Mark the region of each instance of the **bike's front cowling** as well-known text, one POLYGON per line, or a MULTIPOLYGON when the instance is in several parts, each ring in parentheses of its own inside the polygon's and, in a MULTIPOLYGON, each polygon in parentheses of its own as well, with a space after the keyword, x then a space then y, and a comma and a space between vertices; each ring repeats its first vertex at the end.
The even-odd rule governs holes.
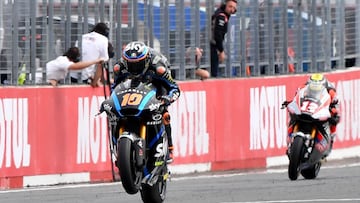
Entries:
POLYGON ((117 86, 112 93, 110 98, 102 103, 100 112, 106 111, 112 130, 112 134, 116 152, 116 164, 118 168, 123 187, 128 194, 135 194, 140 190, 141 195, 143 202, 156 203, 165 201, 167 181, 169 177, 169 172, 167 166, 166 159, 168 151, 168 142, 162 118, 163 106, 160 100, 157 99, 156 88, 150 83, 144 83, 129 79, 117 86))
POLYGON ((287 109, 291 118, 290 125, 292 128, 292 132, 290 132, 289 137, 287 154, 289 159, 288 174, 290 180, 296 180, 300 173, 306 179, 313 179, 317 177, 321 167, 321 160, 324 156, 324 152, 321 148, 323 139, 326 139, 324 134, 328 134, 329 124, 327 120, 330 118, 329 106, 330 102, 330 97, 325 88, 316 95, 310 95, 308 89, 306 88, 300 90, 292 102, 286 103, 287 109))

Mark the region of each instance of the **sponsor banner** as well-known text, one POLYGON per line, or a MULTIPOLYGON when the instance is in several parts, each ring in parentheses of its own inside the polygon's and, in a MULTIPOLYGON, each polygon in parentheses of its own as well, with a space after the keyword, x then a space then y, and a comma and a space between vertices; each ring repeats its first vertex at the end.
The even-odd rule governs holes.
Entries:
POLYGON ((105 115, 95 116, 98 113, 99 105, 104 99, 101 88, 93 89, 85 87, 79 88, 2 88, 0 100, 0 168, 2 177, 28 175, 77 172, 108 169, 110 165, 109 158, 107 127, 106 119, 105 115))
MULTIPOLYGON (((218 170, 235 168, 266 167, 266 158, 285 155, 288 117, 286 110, 280 110, 281 104, 284 100, 292 99, 298 87, 307 80, 308 75, 292 75, 264 78, 242 78, 179 82, 182 92, 180 98, 169 108, 172 126, 175 161, 172 166, 183 166, 189 164, 211 164, 213 170, 218 170)), ((107 122, 105 113, 96 116, 101 102, 105 99, 103 95, 103 88, 93 88, 85 86, 64 86, 55 88, 51 87, 8 87, 0 89, 0 178, 56 174, 91 172, 95 174, 111 170, 107 122)), ((360 85, 360 70, 355 69, 327 74, 328 78, 333 81, 338 91, 341 110, 341 122, 338 126, 338 133, 334 148, 341 149, 360 145, 360 99, 357 95, 360 85)))
MULTIPOLYGON (((267 157, 285 155, 286 145, 288 114, 285 109, 280 109, 283 101, 292 100, 298 88, 307 81, 309 75, 293 75, 276 77, 224 80, 210 80, 202 82, 181 83, 182 94, 179 100, 170 109, 172 117, 173 134, 175 147, 175 164, 198 163, 209 161, 222 165, 232 162, 229 167, 235 166, 247 168, 245 160, 258 160, 260 168, 267 157), (206 116, 206 123, 202 120, 206 116)), ((325 74, 333 82, 338 90, 338 96, 340 100, 340 109, 341 121, 338 126, 338 131, 334 148, 344 148, 360 145, 360 135, 359 131, 360 121, 358 113, 360 106, 359 97, 355 94, 359 88, 360 71, 356 69, 325 74)), ((255 167, 250 162, 248 166, 255 167)))

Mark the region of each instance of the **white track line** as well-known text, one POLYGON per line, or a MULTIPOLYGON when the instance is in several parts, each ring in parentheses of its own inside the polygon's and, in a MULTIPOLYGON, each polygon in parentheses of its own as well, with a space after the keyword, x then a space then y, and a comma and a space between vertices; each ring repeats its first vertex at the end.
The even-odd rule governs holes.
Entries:
MULTIPOLYGON (((80 184, 60 185, 46 186, 42 186, 31 188, 4 190, 0 190, 0 194, 11 193, 22 192, 37 191, 54 190, 71 188, 94 187, 104 186, 119 185, 120 188, 122 183, 118 182, 112 182, 110 183, 88 183, 80 184)), ((217 174, 204 175, 190 176, 192 175, 182 177, 172 178, 171 177, 171 181, 180 181, 194 179, 198 179, 219 178, 228 177, 241 176, 251 174, 264 174, 283 173, 287 171, 287 169, 270 169, 259 172, 247 172, 239 173, 217 174)), ((322 167, 322 170, 325 169, 341 168, 348 167, 355 167, 360 166, 360 163, 355 163, 353 164, 347 164, 336 166, 322 167)), ((303 202, 320 201, 322 200, 282 200, 288 202, 303 202)), ((265 203, 282 202, 280 201, 268 201, 260 202, 256 201, 250 203, 265 203)), ((360 199, 349 199, 349 201, 354 201, 360 199)), ((246 203, 244 202, 231 202, 234 203, 246 203)), ((335 199, 333 200, 330 199, 326 201, 335 201, 335 199)), ((345 202, 347 199, 343 199, 345 202)))

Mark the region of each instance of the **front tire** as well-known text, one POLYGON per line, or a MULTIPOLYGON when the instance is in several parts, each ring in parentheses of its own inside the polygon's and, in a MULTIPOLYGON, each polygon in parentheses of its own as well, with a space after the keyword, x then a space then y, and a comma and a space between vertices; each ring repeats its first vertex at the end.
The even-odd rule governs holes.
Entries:
POLYGON ((139 185, 136 184, 138 178, 137 175, 137 170, 135 164, 135 154, 134 149, 133 149, 131 140, 130 140, 126 138, 123 138, 118 140, 118 154, 117 165, 119 168, 119 172, 122 184, 125 190, 128 194, 135 194, 137 193, 139 189, 139 185))
POLYGON ((289 162, 288 171, 288 175, 290 180, 297 180, 298 176, 299 176, 300 168, 301 157, 303 156, 304 139, 301 137, 295 137, 293 142, 290 147, 289 162))

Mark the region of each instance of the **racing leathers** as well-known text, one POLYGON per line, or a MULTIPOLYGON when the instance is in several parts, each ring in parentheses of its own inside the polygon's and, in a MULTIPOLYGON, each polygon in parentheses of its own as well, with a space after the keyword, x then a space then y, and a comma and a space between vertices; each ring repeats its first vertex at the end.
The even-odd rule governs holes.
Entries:
MULTIPOLYGON (((329 131, 325 131, 323 132, 328 132, 323 135, 325 138, 324 142, 315 144, 315 148, 317 149, 322 153, 322 157, 327 157, 330 153, 332 149, 335 136, 336 136, 336 127, 340 120, 339 112, 338 108, 339 104, 338 103, 338 99, 336 94, 336 90, 334 86, 331 82, 327 81, 324 84, 325 87, 330 96, 331 102, 329 108, 330 113, 332 117, 328 119, 329 127, 329 131)), ((291 135, 292 134, 295 123, 295 122, 290 116, 290 120, 288 130, 288 135, 287 142, 289 145, 290 141, 291 135)), ((298 88, 298 90, 299 90, 306 87, 307 86, 309 82, 306 82, 305 84, 298 88)), ((288 106, 286 105, 290 103, 290 100, 288 100, 283 103, 283 106, 288 106)))
MULTIPOLYGON (((163 101, 167 106, 176 100, 177 100, 180 95, 180 91, 179 87, 172 77, 170 69, 170 65, 166 57, 152 48, 149 47, 149 53, 146 59, 145 66, 149 66, 144 68, 145 72, 138 76, 142 82, 150 82, 156 86, 158 91, 156 96, 163 101)), ((133 76, 127 69, 126 61, 122 57, 114 66, 114 82, 112 86, 112 90, 120 83, 126 80, 128 78, 133 76)), ((169 150, 169 155, 168 162, 172 163, 173 157, 173 146, 171 132, 170 117, 169 113, 165 107, 164 109, 163 116, 163 120, 168 138, 169 150)))

